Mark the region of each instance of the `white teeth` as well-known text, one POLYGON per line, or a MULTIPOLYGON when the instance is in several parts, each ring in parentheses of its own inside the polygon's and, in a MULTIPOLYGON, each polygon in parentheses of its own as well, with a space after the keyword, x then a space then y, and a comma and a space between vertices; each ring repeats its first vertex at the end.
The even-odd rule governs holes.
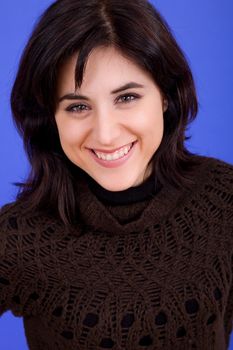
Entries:
POLYGON ((128 153, 132 146, 132 144, 131 144, 128 146, 124 147, 117 151, 113 153, 109 154, 109 153, 107 154, 101 153, 94 151, 98 158, 104 160, 110 161, 119 159, 121 158, 128 153))

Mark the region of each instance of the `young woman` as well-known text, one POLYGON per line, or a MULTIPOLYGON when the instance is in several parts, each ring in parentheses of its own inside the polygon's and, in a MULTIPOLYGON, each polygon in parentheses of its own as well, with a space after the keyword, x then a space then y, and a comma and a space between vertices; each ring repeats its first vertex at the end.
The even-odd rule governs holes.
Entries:
POLYGON ((197 115, 197 100, 191 71, 166 22, 151 4, 145 0, 58 0, 50 6, 40 19, 24 51, 12 91, 11 102, 14 119, 24 141, 25 149, 31 164, 31 172, 26 183, 22 184, 16 200, 2 207, 0 219, 0 314, 10 309, 17 316, 23 317, 28 346, 32 350, 45 349, 96 349, 134 350, 143 349, 191 349, 220 350, 227 349, 232 328, 233 310, 233 166, 217 159, 191 154, 184 146, 186 127, 197 115))

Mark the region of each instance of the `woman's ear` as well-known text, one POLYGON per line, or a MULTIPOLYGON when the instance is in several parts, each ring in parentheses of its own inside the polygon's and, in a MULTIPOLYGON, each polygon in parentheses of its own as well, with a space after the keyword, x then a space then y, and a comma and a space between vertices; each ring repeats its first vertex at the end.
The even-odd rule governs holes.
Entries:
POLYGON ((167 99, 163 99, 163 112, 167 112, 166 111, 168 107, 168 100, 167 99))

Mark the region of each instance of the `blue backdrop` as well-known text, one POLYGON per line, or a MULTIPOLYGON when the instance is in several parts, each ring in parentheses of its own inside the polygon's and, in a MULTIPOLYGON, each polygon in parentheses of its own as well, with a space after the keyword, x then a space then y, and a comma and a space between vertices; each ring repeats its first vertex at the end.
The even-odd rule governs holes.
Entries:
MULTIPOLYGON (((153 2, 165 17, 170 25, 177 40, 185 52, 192 69, 196 83, 200 108, 198 117, 188 131, 193 137, 188 143, 188 147, 193 152, 218 158, 233 164, 233 139, 232 135, 233 123, 233 98, 232 94, 233 72, 233 4, 232 0, 197 0, 193 1, 181 0, 154 0, 153 2)), ((0 206, 13 200, 16 192, 12 182, 24 180, 28 170, 28 164, 23 151, 22 143, 12 123, 9 102, 10 91, 16 72, 19 59, 30 32, 37 18, 52 1, 48 0, 8 0, 7 2, 1 1, 0 6, 0 43, 1 47, 0 64, 0 128, 1 132, 0 147, 1 170, 0 175, 0 206)), ((27 350, 23 329, 22 320, 15 318, 8 312, 0 318, 0 337, 1 349, 8 350, 27 350)), ((233 333, 230 348, 233 350, 233 333)))

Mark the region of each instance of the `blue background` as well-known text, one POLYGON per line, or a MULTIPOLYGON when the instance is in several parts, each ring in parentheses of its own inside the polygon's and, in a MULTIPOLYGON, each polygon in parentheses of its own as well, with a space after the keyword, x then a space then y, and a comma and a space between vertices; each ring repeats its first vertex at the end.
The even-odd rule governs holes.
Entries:
MULTIPOLYGON (((200 109, 198 117, 189 130, 192 138, 188 143, 188 148, 193 152, 221 159, 233 164, 233 139, 232 135, 233 123, 233 96, 232 92, 233 72, 233 0, 197 0, 193 1, 181 0, 155 0, 152 1, 161 12, 169 23, 178 42, 184 51, 192 69, 197 88, 200 109)), ((14 200, 16 192, 12 182, 24 180, 29 167, 23 149, 22 143, 12 123, 9 102, 10 91, 16 72, 19 59, 34 24, 38 17, 52 1, 48 0, 8 0, 7 2, 1 1, 0 6, 0 45, 1 49, 0 60, 0 128, 1 132, 0 145, 0 159, 1 163, 0 182, 0 206, 14 200)), ((1 349, 8 350, 27 350, 24 334, 22 320, 14 317, 7 311, 0 319, 0 337, 1 349)), ((233 333, 230 346, 233 350, 233 333)))

